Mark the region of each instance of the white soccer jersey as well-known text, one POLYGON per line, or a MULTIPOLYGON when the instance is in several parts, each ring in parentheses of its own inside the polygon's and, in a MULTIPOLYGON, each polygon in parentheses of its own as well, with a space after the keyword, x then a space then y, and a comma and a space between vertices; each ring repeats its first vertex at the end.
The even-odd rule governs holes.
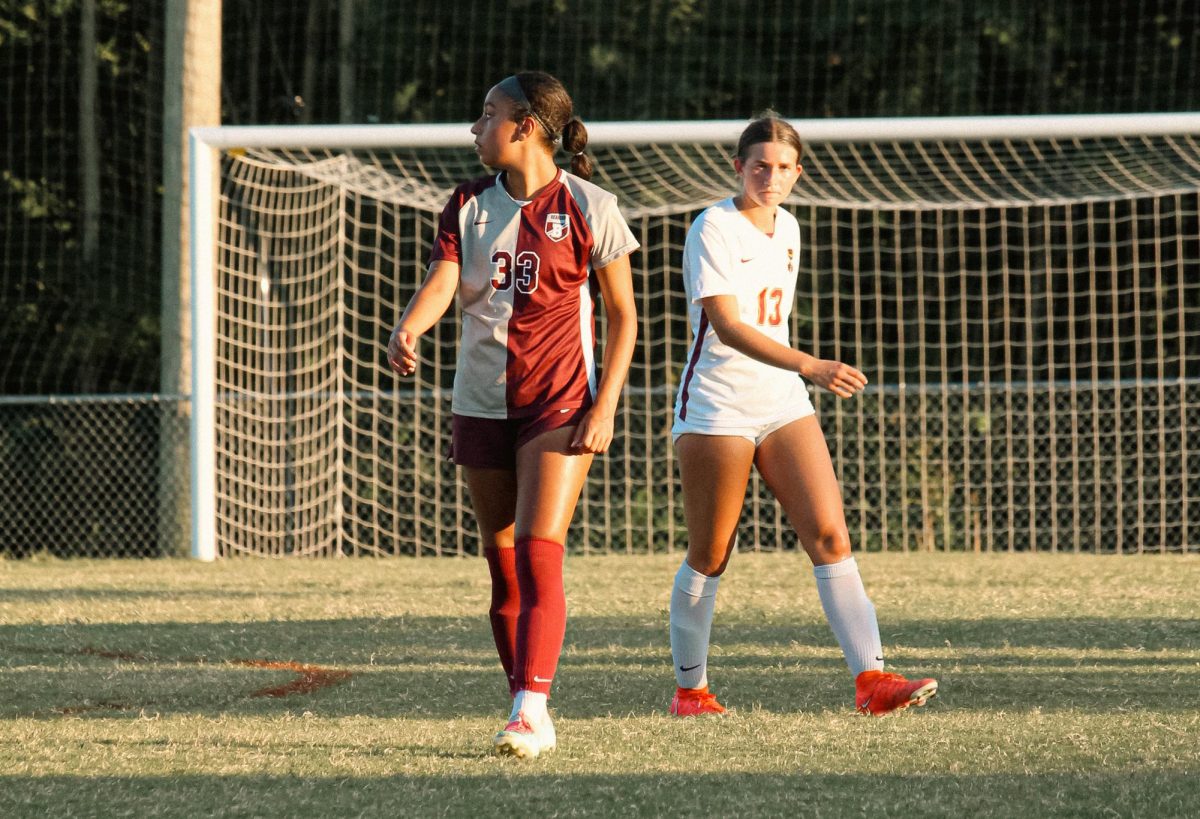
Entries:
POLYGON ((451 405, 455 414, 487 418, 512 418, 589 405, 595 394, 597 377, 594 356, 594 270, 634 251, 639 246, 618 210, 616 197, 595 185, 564 171, 527 203, 512 199, 497 173, 459 185, 441 215, 430 261, 447 260, 460 264, 459 300, 462 308, 462 331, 451 405))
POLYGON ((677 419, 715 427, 738 427, 771 423, 808 400, 805 384, 797 374, 758 361, 723 344, 709 322, 700 300, 709 296, 732 295, 737 299, 741 320, 780 343, 790 346, 789 319, 795 295, 796 267, 800 248, 799 223, 783 208, 777 209, 774 234, 768 237, 737 211, 732 198, 713 205, 700 214, 689 229, 684 248, 683 275, 693 339, 674 408, 677 419))

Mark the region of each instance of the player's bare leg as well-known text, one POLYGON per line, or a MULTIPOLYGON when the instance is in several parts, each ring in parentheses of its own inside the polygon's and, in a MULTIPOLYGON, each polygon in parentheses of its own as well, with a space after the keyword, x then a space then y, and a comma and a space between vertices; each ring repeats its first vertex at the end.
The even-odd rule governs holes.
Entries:
POLYGON ((687 557, 677 572, 672 590, 670 608, 670 631, 673 663, 677 687, 668 712, 677 716, 693 716, 710 713, 720 714, 725 710, 709 691, 707 683, 707 659, 712 621, 719 578, 728 565, 736 542, 736 534, 754 454, 754 444, 742 437, 684 434, 676 442, 684 497, 685 516, 689 539, 687 557))
POLYGON ((562 579, 564 543, 593 455, 573 453, 569 448, 575 427, 564 427, 544 433, 521 446, 517 453, 515 521, 513 532, 522 605, 519 618, 515 669, 517 690, 508 724, 494 738, 495 752, 525 758, 555 749, 557 735, 545 704, 561 650, 566 616, 562 579))
POLYGON ((724 572, 730 558, 755 452, 753 442, 738 436, 716 436, 696 434, 684 434, 676 442, 684 500, 685 519, 688 532, 687 563, 695 570, 707 576, 718 576, 724 572))
POLYGON ((570 426, 551 430, 525 443, 517 452, 517 476, 516 537, 529 536, 544 538, 564 543, 572 517, 594 456, 589 453, 577 453, 568 448, 576 427, 570 426))
POLYGON ((462 471, 471 499, 472 510, 477 522, 483 547, 513 548, 517 495, 517 481, 516 472, 512 470, 471 467, 463 467, 462 471))
POLYGON ((930 678, 910 681, 899 675, 882 671, 884 663, 875 610, 864 590, 850 547, 842 498, 825 439, 815 416, 804 417, 772 433, 758 446, 756 465, 785 512, 813 563, 821 602, 856 682, 856 707, 861 711, 878 715, 913 705, 922 705, 937 692, 937 681, 930 678))
POLYGON ((801 543, 815 566, 841 562, 851 556, 850 542, 844 515, 842 495, 829 454, 826 440, 815 416, 811 415, 792 422, 769 435, 760 444, 755 454, 755 463, 761 475, 783 508, 801 543))

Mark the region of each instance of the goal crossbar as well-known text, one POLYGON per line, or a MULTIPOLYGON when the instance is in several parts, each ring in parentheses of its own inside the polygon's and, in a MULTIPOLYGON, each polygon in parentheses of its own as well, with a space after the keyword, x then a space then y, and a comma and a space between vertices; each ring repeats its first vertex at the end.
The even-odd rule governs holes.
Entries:
MULTIPOLYGON (((1094 138, 1134 135, 1177 136, 1200 134, 1200 112, 1137 114, 878 118, 789 119, 805 142, 843 143, 847 142, 1094 138)), ((197 144, 218 149, 261 147, 281 148, 463 147, 472 145, 472 136, 464 123, 361 125, 257 126, 200 127, 190 131, 197 144)), ((587 123, 589 145, 607 145, 733 142, 748 122, 744 120, 717 120, 688 122, 639 121, 587 123)))

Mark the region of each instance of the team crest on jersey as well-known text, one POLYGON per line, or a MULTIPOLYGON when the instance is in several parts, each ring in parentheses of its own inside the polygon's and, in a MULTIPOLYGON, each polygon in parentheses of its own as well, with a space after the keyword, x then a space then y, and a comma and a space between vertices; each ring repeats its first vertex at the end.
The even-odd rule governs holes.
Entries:
POLYGON ((549 213, 546 215, 545 228, 546 235, 553 241, 558 242, 562 240, 568 236, 570 231, 569 215, 565 213, 549 213))

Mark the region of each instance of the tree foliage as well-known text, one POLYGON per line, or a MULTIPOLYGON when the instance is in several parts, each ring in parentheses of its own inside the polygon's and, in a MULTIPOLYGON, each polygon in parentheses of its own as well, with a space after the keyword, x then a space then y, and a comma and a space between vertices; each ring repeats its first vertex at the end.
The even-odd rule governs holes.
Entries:
MULTIPOLYGON (((224 0, 223 106, 227 123, 464 121, 472 118, 488 86, 521 67, 547 69, 565 80, 586 120, 742 118, 768 106, 793 117, 903 116, 1193 110, 1200 101, 1199 6, 1163 0, 1117 3, 1100 0, 1046 0, 1038 4, 995 0, 839 0, 824 5, 775 0, 509 0, 505 3, 454 3, 441 0, 308 0, 299 4, 224 0), (339 54, 339 22, 353 20, 352 54, 339 54)), ((0 393, 153 391, 158 384, 163 16, 162 0, 95 0, 96 42, 87 55, 80 50, 81 0, 0 0, 0 213, 0 393), (83 226, 79 117, 80 65, 85 58, 99 63, 96 109, 103 211, 98 256, 88 263, 81 254, 83 226)))

